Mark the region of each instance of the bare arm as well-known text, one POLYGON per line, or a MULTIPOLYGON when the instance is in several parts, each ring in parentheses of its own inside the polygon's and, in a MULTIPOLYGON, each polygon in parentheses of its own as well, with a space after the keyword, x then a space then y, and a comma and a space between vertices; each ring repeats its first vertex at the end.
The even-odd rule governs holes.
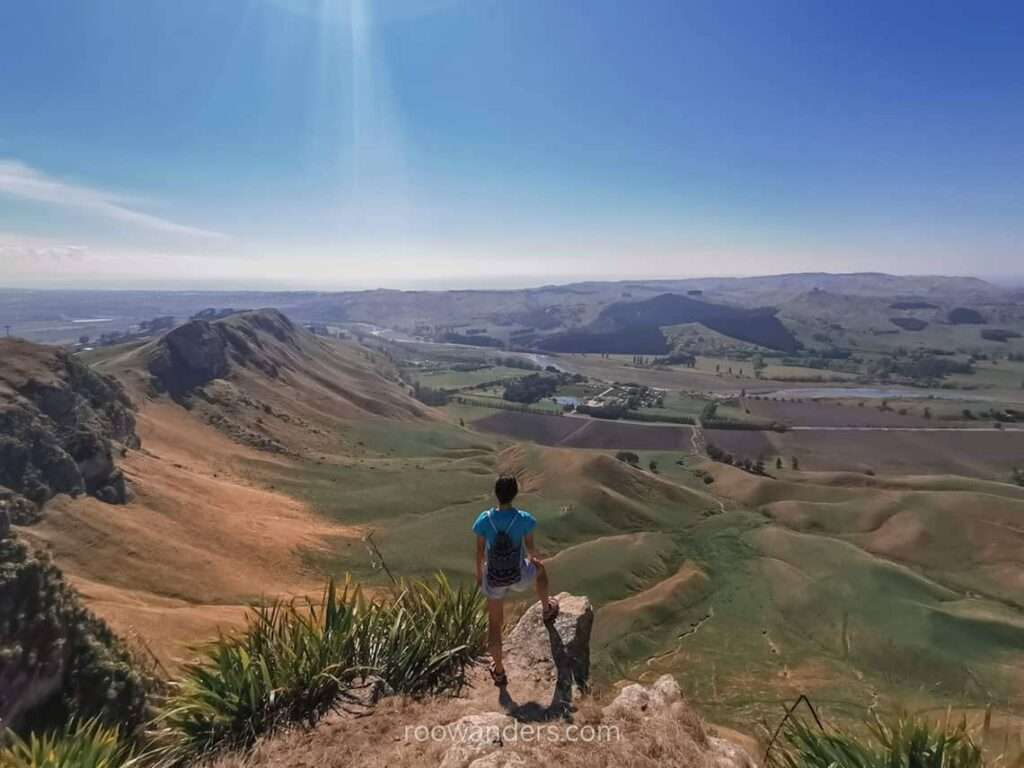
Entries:
POLYGON ((535 547, 533 534, 529 533, 524 538, 524 542, 529 558, 533 562, 538 563, 542 562, 538 555, 535 547))
POLYGON ((485 539, 481 536, 477 536, 476 555, 475 561, 476 579, 478 586, 482 586, 483 572, 483 567, 485 556, 485 539))

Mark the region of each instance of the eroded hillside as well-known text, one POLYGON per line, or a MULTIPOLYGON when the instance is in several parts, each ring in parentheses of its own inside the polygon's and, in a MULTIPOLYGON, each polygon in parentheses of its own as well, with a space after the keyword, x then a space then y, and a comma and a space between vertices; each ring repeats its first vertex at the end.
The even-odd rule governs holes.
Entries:
POLYGON ((433 417, 395 382, 386 361, 360 348, 319 339, 274 311, 245 313, 220 321, 190 323, 145 346, 110 355, 97 367, 123 383, 139 409, 133 421, 143 447, 126 451, 119 464, 135 496, 116 512, 93 499, 60 495, 48 502, 44 520, 22 532, 34 545, 49 549, 94 609, 126 635, 138 634, 167 663, 181 658, 188 645, 240 620, 245 604, 264 595, 304 593, 320 589, 323 574, 309 559, 342 541, 359 544, 362 529, 318 516, 308 503, 275 489, 274 476, 300 477, 309 467, 362 451, 351 431, 364 424, 430 423, 433 417))

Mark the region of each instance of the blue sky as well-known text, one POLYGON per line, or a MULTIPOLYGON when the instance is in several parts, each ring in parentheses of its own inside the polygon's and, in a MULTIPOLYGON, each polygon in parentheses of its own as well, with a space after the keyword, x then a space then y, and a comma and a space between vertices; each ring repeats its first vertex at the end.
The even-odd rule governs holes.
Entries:
POLYGON ((797 2, 534 0, 44 0, 2 4, 0 25, 0 284, 164 286, 314 287, 524 285, 584 278, 752 274, 813 270, 1007 275, 1024 269, 1024 5, 1019 3, 797 2))

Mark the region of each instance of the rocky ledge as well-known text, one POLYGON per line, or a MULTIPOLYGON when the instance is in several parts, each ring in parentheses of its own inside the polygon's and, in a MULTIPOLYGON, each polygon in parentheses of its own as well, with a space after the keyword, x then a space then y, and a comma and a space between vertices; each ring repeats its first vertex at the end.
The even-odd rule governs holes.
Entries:
POLYGON ((650 685, 634 684, 626 686, 604 706, 587 696, 590 666, 590 637, 595 614, 587 597, 559 594, 560 612, 554 623, 544 624, 539 603, 528 609, 504 642, 510 687, 499 694, 500 709, 467 715, 445 726, 449 734, 463 734, 442 753, 440 768, 507 768, 554 764, 601 766, 686 766, 690 768, 754 768, 754 762, 742 747, 710 734, 701 719, 685 702, 679 685, 671 675, 664 675, 650 685))
POLYGON ((630 684, 607 696, 590 691, 590 638, 595 614, 587 597, 559 594, 561 612, 552 624, 543 623, 539 604, 528 609, 504 641, 509 687, 499 690, 493 686, 483 664, 473 670, 466 687, 458 697, 413 700, 374 690, 355 707, 329 716, 312 729, 298 729, 261 740, 250 753, 224 756, 211 768, 275 768, 282 766, 405 768, 436 766, 443 768, 525 768, 529 766, 584 766, 591 768, 754 768, 754 762, 743 747, 719 736, 688 705, 674 677, 665 674, 648 685, 630 684))
POLYGON ((79 494, 87 493, 109 503, 124 503, 130 495, 124 476, 116 466, 115 456, 123 450, 140 447, 131 401, 117 381, 93 370, 68 351, 10 339, 0 340, 0 502, 15 524, 32 523, 33 511, 57 493, 79 494))

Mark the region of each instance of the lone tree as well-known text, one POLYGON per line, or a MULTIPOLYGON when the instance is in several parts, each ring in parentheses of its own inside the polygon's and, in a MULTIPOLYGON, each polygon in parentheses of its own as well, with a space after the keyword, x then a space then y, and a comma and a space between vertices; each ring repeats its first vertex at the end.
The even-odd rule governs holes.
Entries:
POLYGON ((658 462, 653 459, 649 461, 649 470, 653 473, 658 473, 658 462))
POLYGON ((799 462, 797 457, 793 456, 791 460, 791 468, 795 471, 799 470, 799 462))
POLYGON ((778 457, 776 461, 776 469, 778 470, 782 470, 783 468, 783 462, 781 458, 782 457, 778 457))

